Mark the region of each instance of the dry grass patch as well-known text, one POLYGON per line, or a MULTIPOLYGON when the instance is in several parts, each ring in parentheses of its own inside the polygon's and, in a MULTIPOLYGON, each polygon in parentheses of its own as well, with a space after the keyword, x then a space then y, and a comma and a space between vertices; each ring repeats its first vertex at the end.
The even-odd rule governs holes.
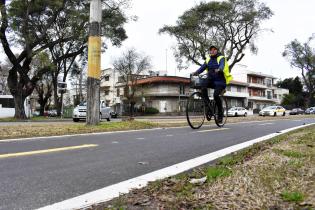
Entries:
POLYGON ((129 130, 148 129, 157 127, 157 124, 148 122, 126 121, 121 122, 112 122, 108 123, 104 122, 96 126, 87 126, 84 124, 64 124, 60 123, 60 124, 56 123, 44 124, 30 124, 20 125, 0 126, 0 139, 20 138, 29 137, 50 136, 54 136, 74 134, 78 134, 100 132, 116 131, 129 130))

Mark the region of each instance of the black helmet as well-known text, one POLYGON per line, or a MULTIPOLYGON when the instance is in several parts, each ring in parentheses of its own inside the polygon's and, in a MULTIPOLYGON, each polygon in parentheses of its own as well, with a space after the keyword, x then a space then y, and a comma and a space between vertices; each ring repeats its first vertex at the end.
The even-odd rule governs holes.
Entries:
POLYGON ((210 46, 209 50, 213 49, 213 48, 217 50, 219 49, 217 47, 212 45, 213 46, 210 46))

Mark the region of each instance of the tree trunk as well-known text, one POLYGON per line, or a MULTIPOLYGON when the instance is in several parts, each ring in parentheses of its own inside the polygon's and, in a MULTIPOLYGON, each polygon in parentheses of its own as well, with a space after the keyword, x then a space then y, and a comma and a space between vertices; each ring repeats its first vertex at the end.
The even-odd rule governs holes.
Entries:
POLYGON ((44 116, 45 106, 45 104, 41 103, 40 104, 40 116, 44 116))
POLYGON ((310 91, 309 94, 309 107, 311 107, 315 106, 315 92, 314 91, 310 91))
POLYGON ((134 107, 135 103, 134 102, 130 102, 130 118, 133 118, 134 116, 134 107))
POLYGON ((27 119, 27 117, 25 113, 25 109, 24 104, 26 97, 23 96, 21 92, 17 93, 19 94, 13 95, 14 99, 15 109, 15 113, 14 117, 17 119, 27 119))

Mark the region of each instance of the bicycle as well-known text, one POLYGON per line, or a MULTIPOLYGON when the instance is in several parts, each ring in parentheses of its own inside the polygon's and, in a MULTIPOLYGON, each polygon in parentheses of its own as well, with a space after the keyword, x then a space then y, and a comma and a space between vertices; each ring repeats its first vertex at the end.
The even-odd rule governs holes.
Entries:
POLYGON ((215 122, 218 127, 223 127, 227 121, 228 113, 227 115, 228 110, 227 99, 222 95, 226 92, 221 93, 220 98, 222 102, 223 110, 223 119, 221 123, 219 120, 219 114, 218 107, 213 99, 210 99, 210 102, 207 107, 206 101, 203 95, 200 90, 204 85, 207 79, 206 77, 199 75, 195 77, 191 75, 190 78, 190 84, 191 88, 199 90, 190 95, 187 101, 186 108, 186 116, 188 123, 192 129, 199 129, 203 124, 207 114, 210 121, 213 116, 215 121, 215 122))

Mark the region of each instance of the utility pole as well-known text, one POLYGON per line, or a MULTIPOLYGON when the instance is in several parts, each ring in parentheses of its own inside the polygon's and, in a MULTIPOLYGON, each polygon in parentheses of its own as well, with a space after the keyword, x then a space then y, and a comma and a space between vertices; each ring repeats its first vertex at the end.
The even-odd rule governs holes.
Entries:
POLYGON ((87 90, 87 112, 86 125, 97 125, 101 119, 99 119, 100 113, 100 84, 101 52, 101 27, 100 27, 102 19, 102 9, 101 0, 90 0, 90 23, 89 30, 88 53, 88 67, 87 90))

